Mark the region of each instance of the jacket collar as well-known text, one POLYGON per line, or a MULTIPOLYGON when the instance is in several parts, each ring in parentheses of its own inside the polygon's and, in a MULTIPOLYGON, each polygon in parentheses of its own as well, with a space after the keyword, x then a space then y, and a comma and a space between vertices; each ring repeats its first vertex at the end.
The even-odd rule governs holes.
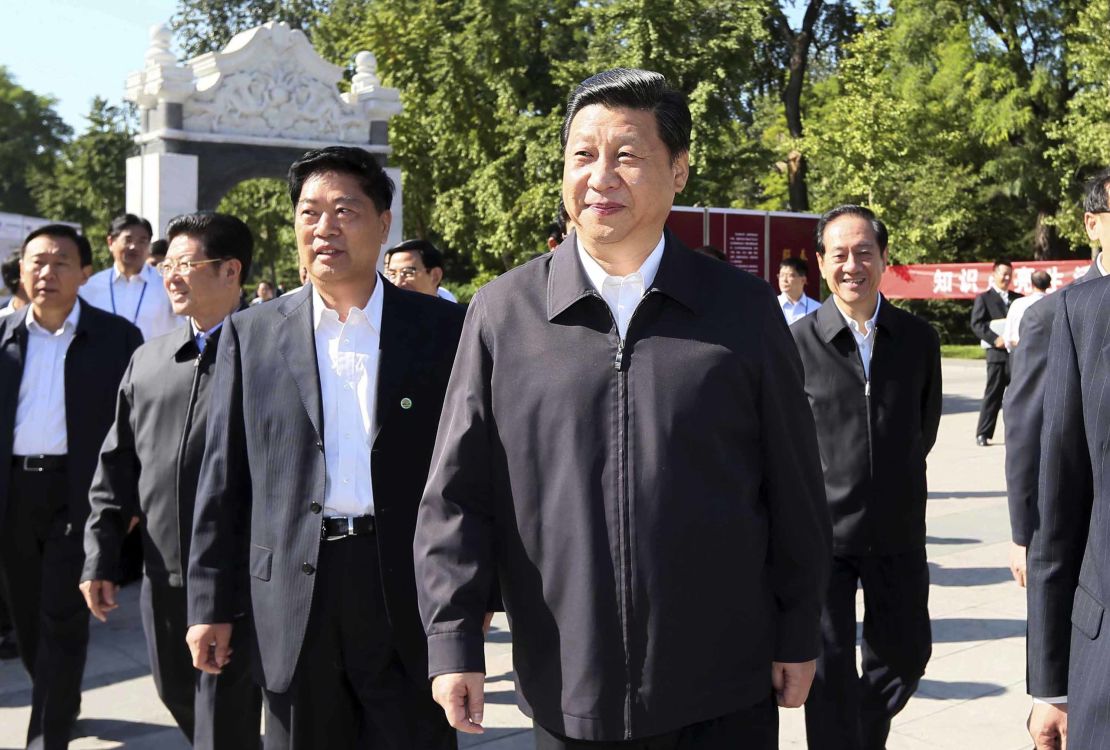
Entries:
MULTIPOLYGON (((834 295, 830 295, 815 314, 818 333, 825 342, 829 343, 843 331, 849 331, 849 327, 836 304, 834 295)), ((890 334, 895 334, 900 324, 898 312, 884 296, 878 306, 875 325, 876 331, 885 331, 890 334)))
MULTIPOLYGON (((548 279, 547 300, 548 320, 553 320, 579 300, 597 293, 578 257, 576 233, 572 230, 560 245, 553 251, 548 279)), ((664 229, 665 247, 656 276, 649 290, 659 292, 675 300, 695 313, 702 312, 698 291, 699 282, 692 252, 682 245, 669 229, 664 229)))

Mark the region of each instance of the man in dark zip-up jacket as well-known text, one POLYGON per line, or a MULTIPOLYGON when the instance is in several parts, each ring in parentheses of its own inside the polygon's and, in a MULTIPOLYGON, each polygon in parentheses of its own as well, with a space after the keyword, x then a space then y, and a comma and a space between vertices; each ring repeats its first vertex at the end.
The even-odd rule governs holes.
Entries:
MULTIPOLYGON (((191 325, 151 340, 136 351, 119 387, 115 422, 104 443, 90 495, 91 512, 85 532, 86 561, 81 586, 91 612, 103 621, 115 605, 115 585, 120 547, 132 516, 139 516, 145 564, 141 596, 142 617, 157 692, 182 730, 196 748, 258 748, 262 694, 251 678, 248 658, 234 660, 219 677, 195 671, 185 638, 187 630, 185 579, 198 478, 204 451, 209 387, 223 319, 240 306, 239 285, 249 272, 252 253, 252 235, 244 223, 228 215, 205 213, 180 216, 168 225, 169 250, 159 268, 176 314, 189 316, 191 325)), ((236 627, 236 650, 249 651, 250 627, 236 627)))
POLYGON ((829 558, 829 528, 812 417, 804 396, 800 361, 770 286, 742 271, 688 250, 663 228, 675 193, 686 184, 690 117, 684 98, 655 73, 615 69, 586 80, 571 97, 564 133, 565 157, 563 198, 576 229, 555 251, 507 273, 480 290, 470 305, 445 403, 415 539, 416 572, 435 696, 460 731, 481 731, 483 659, 481 622, 495 577, 513 626, 514 658, 522 709, 535 719, 537 748, 617 747, 662 734, 659 747, 777 748, 777 707, 804 702, 818 650, 820 605, 829 558))
POLYGON ((884 748, 892 717, 901 710, 915 690, 932 650, 927 604, 929 580, 925 552, 926 457, 936 440, 942 403, 939 337, 928 323, 880 298, 879 289, 887 254, 887 230, 868 209, 849 205, 828 211, 818 223, 818 262, 832 293, 819 310, 790 327, 805 369, 805 388, 816 424, 826 491, 833 524, 833 563, 822 621, 823 650, 806 710, 808 744, 814 750, 874 750, 884 748), (863 678, 856 672, 856 586, 864 589, 863 678))

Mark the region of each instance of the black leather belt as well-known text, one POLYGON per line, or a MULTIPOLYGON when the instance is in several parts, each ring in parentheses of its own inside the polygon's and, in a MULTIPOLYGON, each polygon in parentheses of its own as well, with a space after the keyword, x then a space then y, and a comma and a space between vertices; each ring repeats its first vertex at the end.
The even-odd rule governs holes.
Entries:
POLYGON ((358 516, 328 517, 323 519, 321 531, 321 539, 325 541, 331 541, 353 536, 371 534, 375 532, 375 520, 373 515, 362 515, 358 516))
POLYGON ((32 473, 51 472, 62 472, 66 470, 67 464, 67 455, 35 455, 33 456, 12 456, 12 463, 13 468, 32 473))

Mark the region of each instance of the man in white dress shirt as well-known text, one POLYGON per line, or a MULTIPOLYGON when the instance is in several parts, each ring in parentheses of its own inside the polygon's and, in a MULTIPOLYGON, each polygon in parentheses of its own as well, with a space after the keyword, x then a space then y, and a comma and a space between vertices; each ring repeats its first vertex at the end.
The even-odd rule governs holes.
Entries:
POLYGON ((151 226, 147 220, 132 214, 123 214, 113 219, 110 225, 107 241, 113 260, 112 266, 93 275, 81 291, 81 298, 87 303, 122 317, 138 327, 147 341, 185 324, 185 319, 174 314, 158 272, 147 263, 150 251, 152 233, 151 226))
POLYGON ((781 293, 778 297, 778 301, 789 326, 808 315, 816 313, 820 307, 821 303, 805 294, 805 286, 808 275, 808 266, 805 260, 795 257, 786 257, 781 260, 778 275, 778 284, 781 293))
POLYGON ((91 274, 92 252, 87 240, 67 225, 48 225, 32 232, 22 247, 21 279, 31 298, 30 306, 0 320, 0 482, 0 582, 11 610, 21 659, 33 682, 27 746, 49 750, 65 748, 80 707, 80 688, 88 640, 88 612, 77 587, 83 563, 82 530, 89 511, 88 493, 99 449, 112 422, 116 390, 133 350, 142 342, 139 331, 129 322, 78 302, 77 290, 91 274))
POLYGON ((455 735, 431 697, 427 674, 426 638, 418 616, 413 567, 413 530, 464 313, 460 306, 387 284, 375 273, 382 243, 388 235, 393 185, 373 156, 358 148, 334 147, 308 153, 290 168, 289 181, 301 262, 309 274, 305 289, 231 315, 222 329, 209 403, 207 439, 198 488, 187 586, 190 628, 187 637, 196 667, 213 674, 249 654, 228 652, 236 616, 248 611, 257 635, 256 677, 266 690, 266 750, 365 747, 446 750, 456 747, 455 735))
POLYGON ((1052 279, 1049 273, 1039 269, 1031 275, 1030 280, 1034 292, 1013 302, 1009 307, 1003 332, 1003 336, 1007 350, 1011 352, 1018 346, 1020 339, 1020 324, 1023 317, 1028 308, 1046 296, 1052 283, 1052 279))

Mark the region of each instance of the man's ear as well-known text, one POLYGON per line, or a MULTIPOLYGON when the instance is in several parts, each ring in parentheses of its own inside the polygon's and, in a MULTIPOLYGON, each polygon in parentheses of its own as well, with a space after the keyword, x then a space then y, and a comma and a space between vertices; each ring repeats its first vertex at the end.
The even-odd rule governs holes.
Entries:
POLYGON ((1099 240, 1097 233, 1097 230, 1099 219, 1097 214, 1086 212, 1083 217, 1084 226, 1088 237, 1091 242, 1098 242, 1099 240))
POLYGON ((235 258, 225 260, 221 265, 224 270, 224 275, 234 282, 237 286, 239 283, 239 279, 242 268, 242 264, 240 260, 235 258))
POLYGON ((672 165, 672 169, 674 173, 674 188, 676 193, 681 193, 687 183, 689 176, 689 155, 688 151, 682 151, 675 157, 672 165))
POLYGON ((443 270, 440 266, 429 270, 429 275, 434 283, 438 287, 442 281, 443 275, 443 270))
POLYGON ((93 272, 93 266, 89 265, 82 267, 82 272, 83 278, 80 285, 84 285, 88 280, 91 276, 93 272))

